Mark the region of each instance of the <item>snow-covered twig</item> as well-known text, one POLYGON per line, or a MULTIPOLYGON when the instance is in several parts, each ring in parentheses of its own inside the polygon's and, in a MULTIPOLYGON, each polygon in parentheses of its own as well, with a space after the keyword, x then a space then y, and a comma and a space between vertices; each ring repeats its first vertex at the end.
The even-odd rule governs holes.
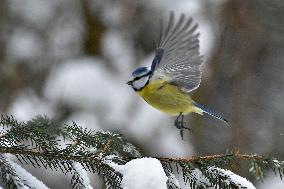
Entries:
POLYGON ((7 188, 10 188, 10 186, 14 186, 18 188, 26 189, 30 188, 35 189, 47 189, 49 188, 45 185, 35 177, 32 175, 19 165, 9 159, 4 157, 5 156, 0 155, 0 166, 1 172, 0 170, 1 178, 5 178, 4 182, 7 188))
MULTIPOLYGON (((75 181, 71 182, 72 185, 76 185, 76 183, 80 183, 81 187, 87 189, 92 189, 94 188, 90 185, 90 181, 87 173, 83 166, 79 163, 77 162, 75 162, 73 163, 74 173, 72 177, 72 181, 73 180, 75 181)), ((75 188, 74 186, 73 188, 75 188)))
POLYGON ((230 185, 234 185, 240 188, 251 189, 256 189, 251 182, 247 180, 247 179, 240 176, 228 170, 223 169, 213 166, 208 168, 208 172, 210 172, 217 175, 222 177, 223 178, 223 183, 227 184, 228 186, 230 185))

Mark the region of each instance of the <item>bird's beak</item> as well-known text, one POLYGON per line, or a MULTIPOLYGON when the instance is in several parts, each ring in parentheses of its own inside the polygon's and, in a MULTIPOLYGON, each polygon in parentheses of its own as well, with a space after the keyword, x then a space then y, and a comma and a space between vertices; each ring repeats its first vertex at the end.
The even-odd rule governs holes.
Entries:
POLYGON ((126 84, 131 85, 133 81, 132 82, 131 80, 126 83, 126 84))

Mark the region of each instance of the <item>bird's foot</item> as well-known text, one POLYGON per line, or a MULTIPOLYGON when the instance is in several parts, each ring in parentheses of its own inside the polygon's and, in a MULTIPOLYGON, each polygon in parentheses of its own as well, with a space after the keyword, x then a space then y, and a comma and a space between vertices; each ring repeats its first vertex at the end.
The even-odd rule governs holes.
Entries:
POLYGON ((181 112, 175 121, 175 124, 176 128, 180 130, 180 135, 183 141, 183 133, 184 129, 190 130, 191 131, 190 127, 187 125, 186 121, 184 121, 184 116, 181 112))
POLYGON ((189 128, 191 127, 188 127, 185 121, 183 122, 178 122, 178 124, 176 126, 177 130, 178 128, 180 132, 180 135, 183 141, 184 138, 183 135, 184 137, 184 130, 186 130, 193 131, 189 128))
POLYGON ((190 128, 185 121, 179 121, 177 122, 176 120, 175 125, 177 129, 183 129, 192 130, 190 128))

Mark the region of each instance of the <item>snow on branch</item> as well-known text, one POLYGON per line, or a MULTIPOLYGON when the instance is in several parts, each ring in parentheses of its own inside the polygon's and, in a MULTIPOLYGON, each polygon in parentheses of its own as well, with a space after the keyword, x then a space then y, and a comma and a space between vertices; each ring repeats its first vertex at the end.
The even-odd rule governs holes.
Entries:
POLYGON ((118 165, 112 162, 107 163, 117 171, 121 173, 123 175, 123 179, 122 180, 121 185, 123 189, 140 189, 144 188, 157 189, 167 189, 167 182, 168 178, 165 173, 160 161, 154 158, 143 158, 139 159, 134 159, 128 162, 124 165, 118 165))
POLYGON ((93 188, 90 184, 90 181, 87 173, 83 166, 79 163, 78 162, 74 162, 73 165, 74 174, 73 174, 71 182, 71 186, 74 188, 77 188, 75 187, 80 186, 80 188, 90 189, 94 189, 93 188))
POLYGON ((40 181, 32 175, 19 165, 1 155, 0 156, 0 172, 1 178, 7 189, 8 188, 20 188, 25 189, 29 188, 40 189, 48 189, 48 187, 46 186, 40 181))
MULTIPOLYGON (((19 122, 11 116, 1 116, 0 124, 3 128, 0 137, 0 153, 5 154, 12 154, 23 164, 29 164, 35 167, 45 169, 60 170, 64 173, 72 173, 71 186, 74 188, 93 188, 90 184, 87 172, 99 174, 105 182, 105 186, 111 188, 134 188, 139 185, 145 188, 161 188, 180 189, 184 187, 194 189, 198 189, 214 187, 221 189, 240 188, 245 187, 252 189, 255 187, 248 181, 228 170, 238 171, 232 168, 245 162, 249 163, 249 170, 257 178, 263 178, 268 170, 273 170, 275 174, 282 178, 284 173, 284 162, 273 158, 252 154, 242 154, 237 152, 199 157, 177 158, 156 157, 150 158, 144 158, 138 149, 133 145, 128 142, 119 134, 103 131, 94 131, 80 127, 74 123, 70 125, 61 126, 57 123, 45 117, 37 117, 27 122, 19 122)), ((1 156, 0 160, 1 178, 5 184, 13 184, 22 183, 28 185, 20 178, 23 178, 20 173, 26 172, 23 168, 9 160, 1 156)), ((31 184, 40 185, 39 181, 35 180, 24 179, 35 182, 31 184)), ((42 188, 46 187, 41 182, 42 188)), ((29 178, 33 178, 30 174, 29 178)))
POLYGON ((228 186, 233 185, 238 187, 238 188, 255 189, 256 189, 251 182, 250 182, 246 179, 240 176, 235 174, 232 172, 228 170, 226 170, 213 166, 208 168, 208 172, 218 175, 223 178, 223 182, 228 186))

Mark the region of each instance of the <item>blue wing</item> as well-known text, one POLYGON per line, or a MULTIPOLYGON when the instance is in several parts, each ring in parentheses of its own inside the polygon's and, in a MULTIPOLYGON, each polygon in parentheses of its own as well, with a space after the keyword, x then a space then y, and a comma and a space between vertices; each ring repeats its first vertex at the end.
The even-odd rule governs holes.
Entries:
POLYGON ((159 48, 157 50, 156 48, 155 56, 152 62, 151 67, 151 72, 153 73, 157 66, 160 62, 164 53, 164 50, 159 48))
POLYGON ((181 87, 184 92, 189 92, 197 88, 201 81, 201 71, 200 69, 202 61, 202 57, 199 53, 199 42, 198 38, 199 34, 196 32, 197 28, 197 24, 193 24, 192 18, 186 19, 184 14, 181 15, 176 23, 175 22, 174 15, 172 11, 166 28, 163 28, 163 24, 161 24, 161 28, 160 39, 156 51, 154 59, 151 66, 151 70, 153 78, 160 77, 164 74, 168 78, 170 78, 170 82, 172 82, 181 87))

